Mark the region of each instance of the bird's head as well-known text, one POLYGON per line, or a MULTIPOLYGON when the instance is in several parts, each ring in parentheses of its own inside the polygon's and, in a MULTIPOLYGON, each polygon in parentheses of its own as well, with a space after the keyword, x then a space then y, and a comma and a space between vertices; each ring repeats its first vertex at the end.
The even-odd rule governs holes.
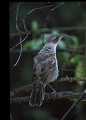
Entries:
POLYGON ((52 43, 57 45, 62 38, 64 37, 68 37, 70 36, 63 34, 59 34, 61 35, 53 35, 49 36, 49 37, 46 42, 47 43, 52 43))

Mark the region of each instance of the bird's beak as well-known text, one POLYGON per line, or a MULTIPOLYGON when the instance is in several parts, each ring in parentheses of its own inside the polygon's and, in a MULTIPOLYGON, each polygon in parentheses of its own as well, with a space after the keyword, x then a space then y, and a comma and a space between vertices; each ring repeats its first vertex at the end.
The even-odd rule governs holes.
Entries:
POLYGON ((60 36, 58 41, 59 41, 65 36, 63 35, 60 36))
POLYGON ((63 38, 70 39, 70 36, 66 34, 61 34, 58 41, 59 41, 63 38))

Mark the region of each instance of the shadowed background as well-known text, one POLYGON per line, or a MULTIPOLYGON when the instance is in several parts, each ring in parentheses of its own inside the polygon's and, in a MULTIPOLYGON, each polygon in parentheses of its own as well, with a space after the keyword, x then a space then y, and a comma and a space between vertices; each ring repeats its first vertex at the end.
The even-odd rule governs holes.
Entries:
MULTIPOLYGON (((44 31, 44 40, 45 42, 49 35, 53 34, 57 34, 64 33, 70 35, 71 39, 63 39, 60 43, 57 48, 57 55, 59 67, 59 78, 61 78, 61 67, 63 63, 69 56, 71 52, 75 50, 75 48, 76 48, 82 44, 86 44, 86 2, 66 2, 60 6, 49 14, 49 17, 48 14, 49 12, 53 7, 36 10, 29 14, 25 19, 25 24, 27 28, 27 30, 32 34, 29 34, 25 41, 21 44, 23 44, 22 50, 23 49, 21 57, 17 66, 13 66, 16 62, 20 53, 20 45, 16 47, 12 50, 10 52, 10 90, 27 85, 32 83, 32 75, 33 59, 34 57, 42 47, 43 27, 45 23, 47 17, 48 15, 48 17, 44 31)), ((14 120, 47 120, 47 119, 51 120, 55 120, 60 119, 72 104, 73 102, 67 99, 61 99, 59 100, 52 100, 44 101, 42 107, 38 108, 32 108, 27 105, 29 104, 12 104, 10 107, 11 112, 13 119, 14 120)), ((85 50, 81 50, 81 53, 76 54, 71 60, 69 64, 65 68, 69 70, 64 70, 62 78, 63 77, 86 77, 86 62, 85 64, 86 48, 85 50)), ((20 5, 18 13, 18 26, 19 24, 21 30, 24 31, 24 27, 25 26, 21 25, 22 21, 23 20, 26 13, 35 8, 38 8, 43 6, 54 5, 55 8, 55 6, 60 4, 61 2, 24 2, 20 5)), ((9 7, 10 17, 9 15, 10 21, 9 20, 10 28, 10 48, 11 48, 16 45, 19 41, 19 36, 17 31, 16 30, 16 18, 18 2, 12 2, 9 7)), ((66 91, 81 92, 85 89, 86 83, 82 81, 77 81, 79 82, 63 82, 57 84, 59 85, 52 84, 54 83, 50 84, 54 87, 55 90, 60 91, 66 91)), ((67 117, 66 120, 85 120, 86 118, 85 116, 86 106, 84 102, 79 102, 67 117)), ((51 92, 51 91, 47 86, 46 90, 47 92, 51 92)), ((23 34, 22 34, 22 39, 27 35, 23 34)), ((24 95, 28 95, 28 92, 27 94, 24 95)))

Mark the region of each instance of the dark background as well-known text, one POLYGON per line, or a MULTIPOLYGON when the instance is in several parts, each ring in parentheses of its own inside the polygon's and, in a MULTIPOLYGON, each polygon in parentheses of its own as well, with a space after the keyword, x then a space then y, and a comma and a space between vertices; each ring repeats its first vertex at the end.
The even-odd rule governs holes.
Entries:
MULTIPOLYGON (((59 67, 59 78, 61 78, 61 67, 64 61, 69 57, 70 53, 69 51, 74 51, 75 49, 76 48, 82 44, 86 44, 86 2, 65 2, 65 3, 58 7, 58 8, 51 12, 46 23, 46 29, 44 35, 44 40, 46 40, 50 34, 57 34, 64 33, 70 35, 71 39, 63 39, 60 43, 57 48, 57 55, 59 67), (63 50, 65 49, 68 51, 60 51, 63 50)), ((43 26, 45 22, 49 12, 53 7, 49 7, 51 8, 46 8, 34 11, 28 15, 27 16, 25 20, 26 24, 25 24, 27 28, 31 33, 23 43, 23 51, 21 57, 17 66, 13 66, 18 58, 20 49, 20 46, 15 47, 14 49, 10 51, 10 89, 11 91, 16 88, 24 86, 32 83, 32 75, 33 59, 38 52, 42 47, 42 37, 43 33, 39 31, 42 30, 43 26)), ((54 100, 43 101, 43 103, 42 107, 38 108, 32 108, 26 104, 12 104, 10 105, 10 109, 13 119, 14 120, 47 120, 47 119, 51 120, 55 120, 60 119, 63 115, 69 108, 72 104, 73 102, 67 99, 60 99, 52 101, 54 100)), ((76 54, 71 60, 69 64, 65 68, 74 71, 64 71, 64 73, 62 77, 86 77, 86 65, 85 61, 86 59, 85 52, 86 50, 81 50, 81 52, 76 54)), ((10 35, 10 48, 11 48, 19 42, 19 36, 17 31, 16 30, 16 13, 18 2, 13 2, 9 4, 9 13, 10 35)), ((25 14, 31 10, 35 8, 38 8, 44 6, 52 5, 56 6, 60 4, 62 2, 24 2, 20 5, 18 13, 18 25, 22 24, 21 23, 21 19, 23 19, 25 14)), ((60 91, 65 91, 82 92, 85 88, 86 83, 82 81, 79 81, 75 82, 63 82, 57 84, 59 85, 52 84, 55 90, 60 91)), ((67 117, 66 120, 85 120, 86 118, 86 107, 85 102, 79 102, 67 117)), ((19 28, 23 31, 24 31, 24 27, 22 26, 19 28)), ((22 40, 25 36, 25 34, 22 34, 22 40)))

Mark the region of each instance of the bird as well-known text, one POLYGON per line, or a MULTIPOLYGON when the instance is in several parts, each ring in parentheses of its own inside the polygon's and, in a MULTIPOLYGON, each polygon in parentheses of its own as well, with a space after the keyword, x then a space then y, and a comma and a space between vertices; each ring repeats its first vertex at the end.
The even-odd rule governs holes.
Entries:
POLYGON ((58 77, 59 73, 57 72, 59 72, 58 67, 58 61, 56 55, 56 48, 60 41, 64 36, 65 35, 60 34, 62 35, 57 35, 53 34, 51 35, 50 35, 46 41, 44 46, 43 47, 39 52, 34 58, 33 61, 34 61, 33 68, 33 85, 32 90, 30 95, 29 104, 30 106, 34 107, 34 106, 38 107, 42 106, 42 103, 44 99, 45 95, 45 89, 46 85, 49 85, 49 83, 55 81, 58 77))

